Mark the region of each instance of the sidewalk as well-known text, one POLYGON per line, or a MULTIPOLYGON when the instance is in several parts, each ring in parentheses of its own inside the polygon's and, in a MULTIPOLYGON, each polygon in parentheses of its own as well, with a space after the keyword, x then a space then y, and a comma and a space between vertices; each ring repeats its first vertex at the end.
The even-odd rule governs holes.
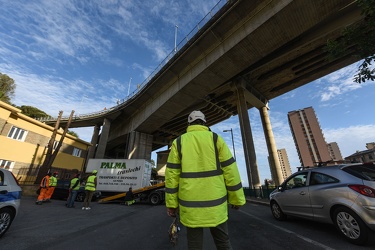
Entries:
POLYGON ((249 202, 261 205, 268 206, 270 205, 270 203, 269 199, 265 198, 259 198, 247 196, 246 197, 247 202, 249 202))

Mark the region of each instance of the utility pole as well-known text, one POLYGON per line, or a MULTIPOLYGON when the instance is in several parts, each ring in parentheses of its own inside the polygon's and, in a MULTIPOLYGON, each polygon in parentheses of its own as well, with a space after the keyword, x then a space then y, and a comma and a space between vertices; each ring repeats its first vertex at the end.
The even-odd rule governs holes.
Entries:
POLYGON ((59 126, 60 121, 63 113, 63 111, 59 111, 59 113, 53 132, 47 146, 47 151, 44 162, 43 163, 39 170, 35 183, 35 184, 39 184, 43 177, 48 173, 49 169, 49 164, 52 153, 54 143, 59 126))
POLYGON ((58 153, 60 148, 61 148, 62 144, 67 132, 71 122, 73 118, 74 110, 72 110, 66 126, 58 144, 51 157, 50 158, 49 162, 48 163, 50 169, 58 153))

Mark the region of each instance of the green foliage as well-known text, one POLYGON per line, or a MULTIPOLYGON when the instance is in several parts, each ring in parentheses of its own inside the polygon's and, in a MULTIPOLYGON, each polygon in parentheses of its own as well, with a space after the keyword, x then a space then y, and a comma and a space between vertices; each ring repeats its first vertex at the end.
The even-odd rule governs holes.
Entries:
POLYGON ((14 96, 14 92, 16 87, 14 80, 7 75, 5 74, 0 73, 0 101, 7 102, 5 103, 11 104, 10 99, 14 96))
POLYGON ((78 138, 79 138, 78 134, 73 131, 69 131, 69 129, 67 133, 78 138))
POLYGON ((153 167, 154 166, 155 168, 156 165, 154 159, 151 159, 150 161, 153 167))
POLYGON ((22 105, 21 107, 17 107, 23 112, 21 113, 32 118, 36 119, 41 118, 48 117, 50 116, 43 111, 35 107, 22 105))
POLYGON ((340 39, 333 41, 332 40, 327 42, 327 50, 329 54, 328 58, 331 60, 338 58, 341 56, 345 55, 350 48, 354 49, 359 59, 365 59, 359 67, 358 71, 353 80, 358 83, 362 83, 368 80, 375 81, 375 69, 371 67, 375 60, 375 0, 358 0, 358 4, 362 10, 362 15, 364 15, 364 20, 343 30, 342 36, 340 39))

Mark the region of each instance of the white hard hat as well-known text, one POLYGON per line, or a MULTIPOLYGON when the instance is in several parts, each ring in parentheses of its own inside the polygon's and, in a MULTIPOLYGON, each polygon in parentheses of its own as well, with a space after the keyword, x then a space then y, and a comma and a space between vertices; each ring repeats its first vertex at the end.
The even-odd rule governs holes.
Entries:
POLYGON ((200 111, 193 111, 193 113, 192 111, 188 117, 188 123, 191 123, 196 120, 199 119, 206 123, 205 115, 200 111))

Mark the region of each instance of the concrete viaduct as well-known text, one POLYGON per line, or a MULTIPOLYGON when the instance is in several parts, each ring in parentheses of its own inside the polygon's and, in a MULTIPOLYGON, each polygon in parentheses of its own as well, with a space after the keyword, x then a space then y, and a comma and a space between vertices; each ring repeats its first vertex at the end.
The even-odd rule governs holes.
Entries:
MULTIPOLYGON (((248 112, 251 108, 258 108, 262 122, 270 159, 270 170, 276 185, 283 181, 277 154, 277 150, 268 113, 268 102, 272 99, 359 60, 355 55, 355 46, 348 48, 345 55, 333 61, 326 60, 327 53, 324 49, 328 40, 340 39, 342 29, 363 19, 355 0, 229 0, 187 41, 131 98, 110 109, 89 115, 76 116, 69 127, 82 127, 95 126, 91 143, 94 145, 89 152, 88 158, 139 158, 150 159, 153 151, 171 143, 173 139, 185 132, 187 124, 187 116, 193 110, 201 110, 206 116, 209 127, 238 114, 250 187, 260 186, 259 174, 248 112)), ((67 119, 61 119, 60 126, 66 125, 67 119)), ((54 124, 57 120, 48 120, 46 124, 54 124)))

